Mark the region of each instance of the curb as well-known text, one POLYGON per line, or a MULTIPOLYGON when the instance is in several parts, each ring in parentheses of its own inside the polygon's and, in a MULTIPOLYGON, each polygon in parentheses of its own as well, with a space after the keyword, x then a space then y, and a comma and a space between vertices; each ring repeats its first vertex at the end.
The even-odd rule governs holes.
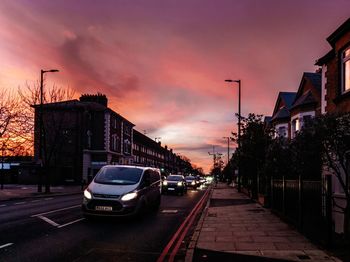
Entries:
POLYGON ((211 187, 208 196, 207 202, 204 208, 201 216, 198 222, 197 223, 196 227, 189 243, 188 247, 186 251, 185 262, 192 262, 195 248, 196 248, 197 241, 199 237, 200 232, 202 227, 202 225, 207 214, 210 201, 213 190, 213 187, 211 187))

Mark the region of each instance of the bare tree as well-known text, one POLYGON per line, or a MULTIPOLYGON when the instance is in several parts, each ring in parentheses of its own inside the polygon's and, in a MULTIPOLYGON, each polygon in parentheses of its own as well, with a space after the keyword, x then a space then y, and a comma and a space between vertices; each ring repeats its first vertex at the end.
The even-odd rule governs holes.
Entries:
MULTIPOLYGON (((42 181, 42 173, 46 171, 45 178, 45 192, 50 192, 50 176, 48 167, 54 154, 61 145, 59 137, 64 119, 64 115, 57 116, 57 115, 52 114, 45 117, 45 121, 42 127, 42 144, 39 149, 43 152, 42 163, 42 169, 39 173, 38 190, 41 193, 42 181), (56 139, 50 141, 48 146, 46 133, 50 133, 50 138, 54 137, 56 139)), ((40 90, 40 83, 39 81, 32 84, 26 83, 24 87, 17 90, 20 98, 22 109, 26 116, 25 122, 23 124, 21 129, 23 134, 31 134, 25 137, 26 145, 33 150, 34 144, 35 111, 38 107, 40 103, 40 99, 41 95, 40 90)), ((68 87, 64 88, 54 85, 51 87, 44 86, 42 95, 43 97, 44 104, 53 103, 69 100, 74 97, 74 91, 68 87)))
POLYGON ((3 189, 4 179, 3 180, 4 170, 4 162, 6 156, 17 155, 22 151, 25 141, 20 135, 20 129, 19 125, 23 118, 20 108, 20 102, 18 98, 12 93, 8 90, 3 90, 0 94, 1 99, 0 100, 0 144, 1 166, 1 189, 3 189))

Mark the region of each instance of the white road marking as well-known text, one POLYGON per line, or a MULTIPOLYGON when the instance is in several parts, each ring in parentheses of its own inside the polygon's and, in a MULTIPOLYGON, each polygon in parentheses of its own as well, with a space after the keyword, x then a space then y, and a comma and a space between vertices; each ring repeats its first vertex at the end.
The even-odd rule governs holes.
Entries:
POLYGON ((32 200, 31 202, 33 203, 42 201, 40 200, 32 200))
POLYGON ((1 244, 0 249, 13 245, 13 243, 8 243, 6 244, 2 245, 1 244))
POLYGON ((82 206, 80 205, 74 205, 76 206, 72 206, 64 208, 59 209, 46 212, 38 214, 33 215, 30 217, 36 217, 48 214, 57 212, 70 209, 76 208, 82 206))
POLYGON ((178 213, 178 210, 163 210, 160 212, 164 213, 173 214, 178 213))
POLYGON ((0 207, 4 207, 8 205, 5 204, 1 204, 3 205, 0 205, 0 207))
POLYGON ((60 226, 60 225, 48 218, 43 216, 36 216, 39 218, 52 225, 53 226, 57 227, 60 226))
POLYGON ((72 224, 76 223, 85 219, 86 218, 82 218, 75 220, 71 222, 69 222, 65 224, 57 226, 57 228, 61 228, 72 224))
POLYGON ((14 205, 19 205, 27 203, 25 202, 16 202, 18 203, 14 203, 14 205))
POLYGON ((52 200, 54 198, 46 198, 43 200, 52 200))

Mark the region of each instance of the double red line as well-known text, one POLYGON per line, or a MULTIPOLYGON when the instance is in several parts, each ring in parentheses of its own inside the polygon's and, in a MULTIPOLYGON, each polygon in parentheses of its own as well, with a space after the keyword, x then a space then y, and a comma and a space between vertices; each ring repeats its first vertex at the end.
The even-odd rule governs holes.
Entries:
POLYGON ((207 198, 210 190, 208 189, 196 205, 192 210, 191 212, 186 218, 172 238, 164 249, 157 261, 157 262, 161 262, 165 261, 166 256, 169 255, 169 259, 168 260, 169 262, 173 262, 182 242, 187 233, 194 221, 198 213, 201 209, 207 198), (170 253, 170 251, 171 247, 172 249, 170 253))

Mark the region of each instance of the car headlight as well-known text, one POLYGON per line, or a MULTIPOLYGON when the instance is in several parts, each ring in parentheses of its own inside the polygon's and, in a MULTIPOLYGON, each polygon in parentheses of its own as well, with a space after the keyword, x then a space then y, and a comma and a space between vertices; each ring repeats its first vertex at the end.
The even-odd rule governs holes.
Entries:
POLYGON ((191 184, 194 185, 196 184, 195 181, 192 181, 191 184))
POLYGON ((84 192, 84 197, 88 199, 92 199, 92 194, 87 190, 89 189, 85 189, 84 192))
POLYGON ((133 193, 128 193, 124 195, 121 199, 123 201, 128 201, 133 199, 137 197, 137 193, 135 192, 131 192, 133 193))
POLYGON ((177 185, 178 186, 183 186, 183 183, 182 182, 178 182, 177 185))
POLYGON ((163 185, 166 186, 168 184, 167 181, 163 181, 163 185))

